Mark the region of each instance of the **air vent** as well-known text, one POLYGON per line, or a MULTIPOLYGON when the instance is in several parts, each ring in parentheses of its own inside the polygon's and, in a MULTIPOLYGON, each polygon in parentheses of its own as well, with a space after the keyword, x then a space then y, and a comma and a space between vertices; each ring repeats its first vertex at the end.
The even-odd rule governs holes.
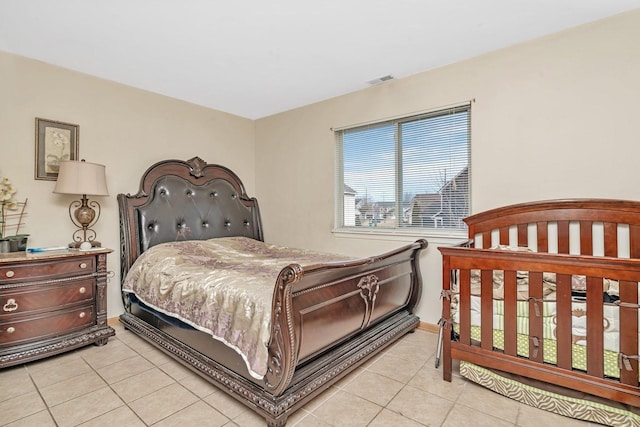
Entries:
POLYGON ((395 78, 391 75, 387 75, 368 81, 367 83, 370 85, 376 85, 393 79, 395 78))

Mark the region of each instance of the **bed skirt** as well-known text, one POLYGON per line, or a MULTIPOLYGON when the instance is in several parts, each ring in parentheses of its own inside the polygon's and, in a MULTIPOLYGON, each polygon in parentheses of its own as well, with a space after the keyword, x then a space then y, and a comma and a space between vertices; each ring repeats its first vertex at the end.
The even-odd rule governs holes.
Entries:
POLYGON ((567 396, 538 388, 510 378, 502 374, 465 361, 460 361, 460 375, 497 393, 533 407, 576 419, 614 426, 635 426, 640 427, 640 415, 629 410, 586 399, 567 396))

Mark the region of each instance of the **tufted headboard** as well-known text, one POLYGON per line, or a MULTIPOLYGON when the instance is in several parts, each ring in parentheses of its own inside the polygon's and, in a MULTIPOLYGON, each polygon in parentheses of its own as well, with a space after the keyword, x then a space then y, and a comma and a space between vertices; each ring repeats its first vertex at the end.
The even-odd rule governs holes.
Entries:
POLYGON ((197 156, 187 161, 167 160, 156 163, 143 174, 137 195, 118 194, 121 240, 121 281, 125 278, 126 274, 139 255, 152 246, 169 241, 184 240, 203 240, 217 237, 244 236, 263 241, 261 222, 257 199, 248 197, 241 181, 235 173, 225 167, 217 165, 209 165, 197 156))

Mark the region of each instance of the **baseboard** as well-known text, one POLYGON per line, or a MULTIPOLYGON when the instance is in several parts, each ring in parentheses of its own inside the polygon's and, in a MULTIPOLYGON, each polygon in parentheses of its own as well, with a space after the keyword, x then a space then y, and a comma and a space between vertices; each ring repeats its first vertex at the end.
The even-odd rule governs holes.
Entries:
POLYGON ((432 324, 425 322, 421 321, 418 326, 417 329, 422 330, 436 334, 439 333, 439 326, 436 324, 432 324))

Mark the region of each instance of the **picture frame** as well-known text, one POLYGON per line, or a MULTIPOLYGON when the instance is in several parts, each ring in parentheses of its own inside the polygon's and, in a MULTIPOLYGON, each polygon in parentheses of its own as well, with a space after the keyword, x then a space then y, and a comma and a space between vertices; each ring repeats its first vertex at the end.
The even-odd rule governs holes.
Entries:
POLYGON ((61 160, 78 160, 79 125, 40 118, 35 118, 35 151, 36 155, 35 160, 35 180, 49 180, 53 181, 57 180, 59 168, 59 164, 61 160))

